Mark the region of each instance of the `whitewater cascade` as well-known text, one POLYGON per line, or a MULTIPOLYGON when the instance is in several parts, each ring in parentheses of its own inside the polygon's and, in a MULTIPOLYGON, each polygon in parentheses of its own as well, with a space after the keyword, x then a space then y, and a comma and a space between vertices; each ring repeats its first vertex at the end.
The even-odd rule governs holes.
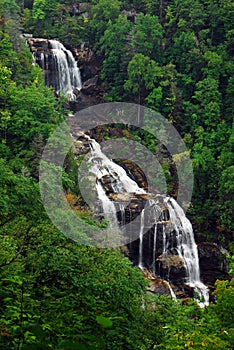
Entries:
MULTIPOLYGON (((197 247, 195 241, 191 223, 186 217, 183 210, 173 198, 165 195, 157 195, 146 201, 145 205, 140 214, 138 238, 139 242, 138 264, 139 268, 144 269, 145 262, 144 251, 144 236, 146 232, 145 227, 151 227, 153 238, 149 253, 151 257, 151 271, 155 274, 161 274, 156 271, 156 264, 159 254, 164 259, 176 257, 182 261, 186 272, 184 280, 184 284, 192 288, 196 298, 201 307, 205 306, 209 304, 209 297, 208 288, 201 282, 197 247)), ((102 206, 102 210, 107 220, 109 220, 111 229, 118 229, 118 226, 125 224, 125 209, 123 204, 117 204, 110 199, 102 180, 107 176, 112 178, 110 184, 112 193, 117 194, 136 194, 145 198, 149 195, 144 189, 140 188, 136 182, 128 176, 124 169, 106 156, 102 151, 100 145, 93 139, 86 135, 84 135, 90 142, 91 155, 89 159, 90 167, 90 172, 96 177, 96 189, 99 200, 102 206)), ((169 284, 170 280, 170 276, 163 276, 167 282, 173 298, 175 295, 169 284)))
POLYGON ((34 53, 34 60, 40 65, 43 70, 44 74, 45 84, 48 86, 52 86, 53 90, 59 95, 62 91, 70 100, 75 100, 77 96, 73 93, 75 89, 80 90, 82 86, 80 71, 74 58, 70 50, 66 49, 63 44, 56 40, 48 40, 48 52, 38 52, 34 53))

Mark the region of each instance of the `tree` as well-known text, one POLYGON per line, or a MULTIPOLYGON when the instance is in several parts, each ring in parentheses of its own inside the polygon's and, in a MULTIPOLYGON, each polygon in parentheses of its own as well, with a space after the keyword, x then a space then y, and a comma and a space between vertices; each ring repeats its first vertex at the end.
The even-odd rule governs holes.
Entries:
POLYGON ((48 12, 49 12, 55 9, 55 8, 58 3, 56 0, 48 1, 50 0, 34 0, 33 5, 32 14, 34 19, 37 20, 44 20, 46 16, 47 18, 48 12))
POLYGON ((202 108, 202 115, 203 121, 200 122, 204 123, 209 130, 216 126, 220 119, 220 112, 221 94, 218 87, 219 82, 213 78, 209 77, 198 82, 196 85, 197 90, 195 92, 194 96, 199 102, 202 108))
POLYGON ((125 83, 125 88, 127 91, 131 91, 135 94, 137 93, 138 98, 137 100, 138 104, 142 104, 147 95, 147 92, 153 90, 158 80, 158 78, 162 77, 162 71, 156 62, 148 57, 141 54, 136 54, 128 64, 128 78, 125 83))
POLYGON ((91 44, 95 45, 95 43, 99 42, 100 39, 103 35, 107 26, 108 21, 112 21, 114 23, 117 19, 120 13, 120 5, 121 5, 120 1, 116 0, 101 0, 97 2, 95 1, 94 0, 94 5, 91 7, 90 12, 90 18, 88 21, 89 38, 91 39, 91 44))
POLYGON ((136 22, 134 34, 134 44, 136 48, 136 52, 148 56, 158 62, 162 62, 162 47, 163 29, 159 21, 157 16, 153 16, 149 14, 140 13, 136 18, 136 22))
POLYGON ((127 41, 127 36, 132 26, 125 16, 120 15, 114 24, 111 20, 108 23, 107 28, 104 33, 100 40, 100 51, 104 53, 105 57, 103 62, 102 71, 102 79, 109 84, 111 90, 109 94, 110 98, 116 101, 121 100, 124 93, 123 88, 125 76, 127 68, 128 60, 126 59, 127 41))

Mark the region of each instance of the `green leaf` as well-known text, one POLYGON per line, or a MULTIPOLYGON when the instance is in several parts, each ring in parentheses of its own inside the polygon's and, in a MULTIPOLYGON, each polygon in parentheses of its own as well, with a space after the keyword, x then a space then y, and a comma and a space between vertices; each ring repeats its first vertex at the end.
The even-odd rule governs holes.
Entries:
POLYGON ((109 318, 103 317, 105 316, 99 315, 101 316, 96 316, 96 320, 98 324, 102 326, 104 328, 108 328, 112 327, 113 323, 111 319, 109 318))

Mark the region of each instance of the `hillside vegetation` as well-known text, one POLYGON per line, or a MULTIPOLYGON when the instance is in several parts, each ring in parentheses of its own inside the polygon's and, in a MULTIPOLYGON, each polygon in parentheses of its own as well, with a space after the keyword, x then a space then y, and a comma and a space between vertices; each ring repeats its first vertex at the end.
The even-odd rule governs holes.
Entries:
MULTIPOLYGON (((40 68, 32 64, 31 52, 20 35, 22 31, 32 33, 35 37, 54 38, 61 40, 66 46, 79 48, 82 43, 97 53, 102 59, 102 84, 107 92, 107 101, 123 101, 140 103, 158 111, 175 126, 183 138, 190 152, 194 168, 195 188, 189 213, 198 239, 223 244, 233 254, 233 186, 234 168, 233 155, 234 139, 233 126, 234 62, 233 58, 234 48, 233 39, 234 3, 230 0, 173 0, 169 1, 143 0, 127 1, 107 0, 80 2, 78 6, 76 1, 36 0, 0 0, 0 199, 0 349, 117 349, 141 350, 156 349, 232 349, 234 344, 233 313, 231 309, 234 299, 233 281, 216 281, 215 303, 202 310, 192 301, 186 306, 167 297, 158 297, 145 292, 146 283, 142 275, 119 250, 101 249, 82 246, 67 238, 52 225, 41 202, 38 181, 39 162, 43 148, 50 134, 69 112, 64 107, 65 97, 56 98, 51 88, 44 86, 43 76, 40 68)), ((74 184, 75 173, 72 155, 69 155, 72 166, 68 172, 63 171, 63 184, 68 194, 67 201, 77 201, 76 214, 96 229, 106 224, 96 221, 83 205, 78 188, 74 184)), ((230 257, 230 275, 234 273, 233 261, 230 257)), ((145 140, 147 146, 152 140, 145 140)))

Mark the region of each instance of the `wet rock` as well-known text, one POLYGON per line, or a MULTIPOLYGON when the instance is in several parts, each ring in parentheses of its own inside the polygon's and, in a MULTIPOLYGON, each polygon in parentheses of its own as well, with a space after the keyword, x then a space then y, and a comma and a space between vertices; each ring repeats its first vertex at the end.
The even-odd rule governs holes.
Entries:
MULTIPOLYGON (((70 48, 75 58, 78 63, 80 71, 83 84, 80 93, 77 97, 77 101, 71 101, 70 108, 73 112, 77 112, 87 108, 94 105, 100 104, 106 102, 106 91, 104 87, 100 78, 103 58, 95 53, 89 48, 80 49, 76 48, 70 48)), ((98 120, 102 120, 102 118, 106 118, 104 115, 96 119, 98 120)), ((101 123, 97 123, 98 126, 101 123)), ((87 118, 84 119, 87 120, 87 118)))
POLYGON ((126 201, 141 202, 146 202, 147 200, 154 199, 158 199, 159 197, 159 196, 155 194, 145 193, 135 193, 125 192, 123 193, 114 193, 114 194, 110 196, 110 198, 116 201, 123 201, 128 200, 126 201))
POLYGON ((188 305, 191 301, 192 299, 188 297, 184 298, 181 298, 182 304, 184 305, 188 305))
POLYGON ((145 174, 137 164, 129 160, 125 159, 115 159, 115 162, 121 166, 126 172, 128 176, 138 184, 138 186, 142 188, 147 191, 148 189, 148 185, 147 178, 145 174))
POLYGON ((145 267, 141 267, 140 270, 143 274, 145 278, 149 279, 150 280, 155 280, 156 276, 150 271, 145 267))
POLYGON ((180 256, 176 255, 161 255, 163 256, 159 256, 157 260, 161 262, 162 264, 162 268, 167 268, 174 267, 179 270, 180 269, 184 267, 184 262, 182 258, 180 256))
POLYGON ((146 279, 149 280, 149 286, 145 289, 148 291, 158 295, 171 295, 171 293, 168 282, 164 280, 157 276, 156 276, 145 267, 140 268, 140 269, 146 279))
POLYGON ((183 259, 177 255, 162 255, 157 258, 156 263, 157 269, 160 273, 160 275, 169 280, 173 281, 173 283, 182 283, 184 280, 186 276, 186 270, 185 268, 183 259))
MULTIPOLYGON (((91 140, 90 140, 84 136, 85 135, 81 132, 77 131, 72 133, 74 134, 70 135, 72 136, 73 152, 75 158, 81 155, 88 153, 90 150, 91 140)), ((71 116, 70 118, 72 118, 71 116)))
MULTIPOLYGON (((89 107, 106 102, 105 97, 105 93, 101 88, 97 87, 95 89, 96 92, 93 94, 87 94, 80 92, 80 93, 77 97, 76 101, 70 101, 69 104, 69 109, 73 111, 74 113, 80 111, 81 111, 89 107)), ((87 131, 87 122, 85 125, 87 131)), ((85 120, 83 120, 83 123, 85 123, 85 120)))
POLYGON ((102 178, 100 180, 101 184, 102 182, 103 188, 104 188, 107 195, 112 194, 110 193, 114 193, 114 189, 116 184, 116 179, 110 174, 109 174, 102 176, 102 178))
MULTIPOLYGON (((154 293, 158 295, 168 295, 172 296, 172 290, 177 299, 183 299, 186 303, 194 297, 194 292, 193 288, 185 284, 184 285, 184 281, 181 281, 181 283, 175 283, 170 280, 170 283, 157 275, 155 275, 149 270, 145 267, 141 267, 140 269, 146 279, 149 280, 149 286, 146 288, 148 292, 154 293)), ((178 259, 170 258, 174 260, 172 264, 177 264, 181 265, 181 263, 178 259)))
POLYGON ((73 92, 75 95, 77 100, 81 95, 82 94, 81 91, 75 88, 74 90, 73 88, 73 92))

